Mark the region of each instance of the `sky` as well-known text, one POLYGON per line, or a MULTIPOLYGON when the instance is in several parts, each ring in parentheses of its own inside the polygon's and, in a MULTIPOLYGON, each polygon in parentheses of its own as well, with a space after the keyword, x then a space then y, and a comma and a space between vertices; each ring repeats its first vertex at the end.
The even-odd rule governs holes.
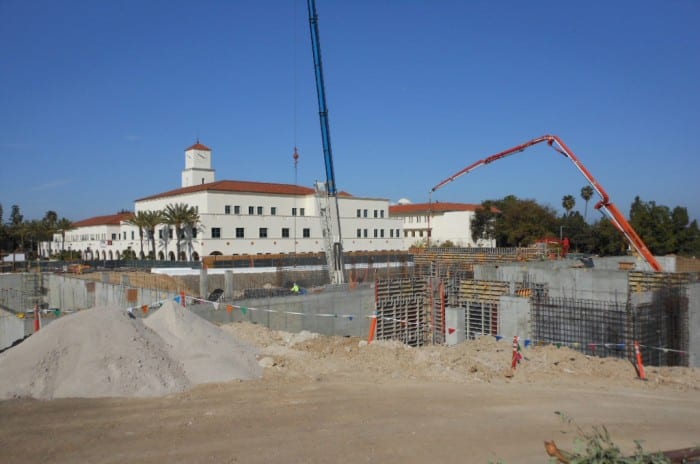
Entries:
MULTIPOLYGON (((544 134, 557 134, 585 165, 625 215, 635 197, 669 207, 686 206, 692 219, 700 219, 700 2, 692 0, 559 2, 549 1, 316 0, 336 187, 357 196, 397 200, 477 203, 510 195, 533 200, 562 212, 562 196, 573 194, 583 215, 585 204, 579 193, 588 182, 569 160, 543 145, 477 169, 429 195, 431 188, 471 163, 544 134)), ((184 1, 0 0, 0 63, 0 202, 7 222, 12 205, 19 205, 25 219, 40 219, 49 209, 73 221, 134 209, 134 200, 180 187, 186 148, 198 141, 212 148, 217 180, 241 180, 305 185, 326 180, 306 2, 302 0, 184 1), (292 155, 296 145, 300 155, 296 169, 292 155)), ((587 215, 589 222, 601 217, 590 202, 587 215)))

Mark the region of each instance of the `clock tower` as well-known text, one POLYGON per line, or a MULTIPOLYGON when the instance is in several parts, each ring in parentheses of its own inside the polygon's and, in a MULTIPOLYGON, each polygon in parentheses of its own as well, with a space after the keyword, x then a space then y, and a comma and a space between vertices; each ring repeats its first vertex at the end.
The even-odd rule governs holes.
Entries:
POLYGON ((215 181, 215 172, 212 168, 212 150, 206 146, 201 144, 198 139, 196 143, 185 150, 185 168, 182 172, 182 187, 187 187, 195 185, 210 183, 215 181))

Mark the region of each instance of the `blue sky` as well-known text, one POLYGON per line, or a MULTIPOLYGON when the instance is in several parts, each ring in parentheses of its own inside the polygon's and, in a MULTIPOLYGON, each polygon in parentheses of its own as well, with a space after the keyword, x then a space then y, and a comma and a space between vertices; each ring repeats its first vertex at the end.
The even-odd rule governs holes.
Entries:
MULTIPOLYGON (((658 204, 687 207, 692 218, 700 219, 700 27, 700 1, 626 1, 604 2, 519 1, 317 0, 337 188, 359 196, 427 202, 430 188, 472 162, 544 134, 558 134, 579 157, 626 215, 635 196, 658 204)), ((133 208, 134 199, 180 187, 185 149, 198 139, 212 148, 216 178, 311 185, 325 176, 305 0, 237 1, 90 1, 0 0, 0 57, 3 69, 0 75, 0 201, 7 221, 12 204, 19 204, 26 219, 41 218, 48 209, 74 221, 133 208), (292 157, 295 144, 301 155, 296 173, 292 157)), ((512 194, 560 209, 562 196, 575 195, 579 211, 585 207, 579 194, 586 181, 570 162, 544 145, 479 169, 433 193, 433 200, 478 203, 512 194)))

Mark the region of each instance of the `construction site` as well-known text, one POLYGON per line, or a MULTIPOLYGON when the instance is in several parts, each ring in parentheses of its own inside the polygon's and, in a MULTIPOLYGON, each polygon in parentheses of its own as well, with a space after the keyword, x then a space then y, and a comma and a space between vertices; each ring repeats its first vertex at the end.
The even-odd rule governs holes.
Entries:
MULTIPOLYGON (((574 255, 562 250, 563 240, 524 247, 431 247, 429 224, 426 246, 397 250, 344 252, 324 84, 315 1, 307 1, 326 176, 319 201, 323 251, 299 256, 263 254, 208 255, 191 262, 161 259, 162 266, 119 268, 123 262, 27 263, 0 275, 0 445, 3 463, 115 463, 119 462, 168 463, 370 462, 389 463, 458 462, 573 463, 589 429, 615 441, 620 455, 635 456, 642 451, 656 453, 653 462, 700 463, 700 260, 673 255, 655 256, 588 169, 557 135, 544 135, 475 162, 432 187, 430 194, 483 166, 543 143, 570 161, 600 198, 595 206, 624 238, 629 252, 623 256, 574 255)), ((399 229, 392 229, 390 238, 400 238, 399 229)))

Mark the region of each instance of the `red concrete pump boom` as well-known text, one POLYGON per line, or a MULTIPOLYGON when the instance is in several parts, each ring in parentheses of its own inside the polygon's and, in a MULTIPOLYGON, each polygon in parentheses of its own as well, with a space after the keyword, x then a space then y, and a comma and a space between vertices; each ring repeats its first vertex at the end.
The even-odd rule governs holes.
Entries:
POLYGON ((600 201, 595 205, 595 209, 601 209, 610 219, 612 223, 626 238, 631 245, 647 262, 655 271, 663 271, 661 266, 649 250, 643 241, 615 205, 611 202, 607 193, 599 183, 577 157, 557 135, 544 135, 517 146, 480 160, 468 166, 439 183, 431 189, 431 193, 462 176, 469 173, 475 169, 495 161, 523 151, 532 146, 545 142, 552 148, 572 161, 578 169, 601 197, 600 201))

